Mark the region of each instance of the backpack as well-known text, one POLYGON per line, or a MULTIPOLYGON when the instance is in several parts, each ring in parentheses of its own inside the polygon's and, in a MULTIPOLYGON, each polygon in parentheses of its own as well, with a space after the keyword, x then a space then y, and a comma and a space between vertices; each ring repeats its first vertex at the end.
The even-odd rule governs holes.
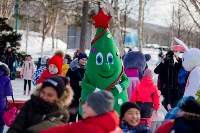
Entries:
POLYGON ((186 84, 189 74, 190 73, 183 68, 181 68, 178 72, 178 84, 186 84))

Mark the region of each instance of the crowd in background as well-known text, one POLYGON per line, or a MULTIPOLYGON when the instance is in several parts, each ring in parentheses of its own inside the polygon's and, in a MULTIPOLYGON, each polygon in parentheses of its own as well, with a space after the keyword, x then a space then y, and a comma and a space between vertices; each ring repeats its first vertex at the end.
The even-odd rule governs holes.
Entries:
MULTIPOLYGON (((151 133, 149 132, 164 133, 174 132, 177 133, 196 133, 200 132, 200 105, 193 97, 183 97, 184 91, 189 73, 183 69, 182 60, 170 49, 165 56, 161 50, 159 54, 160 59, 155 68, 154 71, 146 67, 142 77, 140 77, 140 82, 137 83, 131 96, 130 97, 130 101, 123 104, 120 111, 121 115, 118 116, 117 112, 113 110, 114 102, 113 95, 107 91, 101 91, 95 92, 88 96, 86 102, 82 105, 83 115, 81 116, 78 111, 79 101, 81 94, 81 84, 85 72, 88 56, 80 50, 75 51, 73 58, 69 55, 60 50, 54 53, 53 57, 49 58, 46 57, 38 59, 37 68, 32 60, 31 55, 27 55, 26 59, 23 63, 20 75, 23 80, 24 78, 24 95, 29 94, 32 98, 26 102, 8 131, 8 133, 33 133, 37 132, 46 133, 62 132, 77 133, 79 132, 84 133, 88 132, 105 133, 151 133), (158 74, 158 84, 153 83, 153 73, 158 74), (35 86, 33 94, 30 94, 31 90, 31 80, 35 86), (28 83, 28 92, 26 87, 28 83)), ((0 79, 1 83, 5 83, 0 87, 0 117, 0 132, 3 131, 4 125, 2 118, 3 111, 6 105, 6 96, 13 95, 11 82, 9 80, 13 78, 11 72, 13 69, 13 63, 16 61, 14 53, 11 52, 12 48, 8 47, 4 59, 0 65, 0 79)))

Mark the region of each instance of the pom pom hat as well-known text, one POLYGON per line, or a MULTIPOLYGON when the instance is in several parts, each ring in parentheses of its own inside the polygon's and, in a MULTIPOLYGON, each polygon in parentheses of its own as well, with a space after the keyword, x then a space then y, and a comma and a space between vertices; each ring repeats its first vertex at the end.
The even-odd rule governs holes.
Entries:
POLYGON ((58 71, 61 75, 62 71, 63 59, 61 56, 55 55, 48 61, 48 67, 50 64, 54 64, 58 69, 58 71))

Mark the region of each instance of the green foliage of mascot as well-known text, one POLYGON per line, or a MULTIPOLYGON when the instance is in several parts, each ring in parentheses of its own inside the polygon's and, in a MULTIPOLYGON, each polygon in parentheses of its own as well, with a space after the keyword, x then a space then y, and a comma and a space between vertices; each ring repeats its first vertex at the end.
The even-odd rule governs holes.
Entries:
MULTIPOLYGON (((113 17, 105 15, 102 9, 100 11, 97 15, 92 17, 95 22, 95 28, 97 28, 97 31, 94 39, 93 40, 92 39, 90 52, 88 60, 84 77, 82 81, 82 86, 81 84, 82 89, 80 101, 80 103, 84 103, 86 100, 87 96, 91 93, 95 91, 102 90, 106 90, 111 92, 115 98, 115 101, 114 108, 118 113, 120 116, 120 108, 123 103, 128 101, 127 90, 125 89, 127 89, 129 85, 129 81, 127 77, 124 73, 122 62, 120 56, 120 54, 116 46, 113 38, 109 30, 108 29, 108 21, 113 17)), ((80 114, 82 114, 81 109, 82 108, 79 108, 80 114)), ((104 103, 99 103, 102 104, 104 103)))

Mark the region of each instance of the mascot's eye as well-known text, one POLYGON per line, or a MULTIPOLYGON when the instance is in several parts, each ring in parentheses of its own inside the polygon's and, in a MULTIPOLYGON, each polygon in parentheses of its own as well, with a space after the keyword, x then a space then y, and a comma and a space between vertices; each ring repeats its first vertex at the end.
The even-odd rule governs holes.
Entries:
POLYGON ((103 61, 103 57, 102 53, 98 53, 96 56, 96 64, 98 65, 102 65, 103 61))
POLYGON ((109 54, 108 52, 107 57, 108 64, 114 64, 114 61, 113 56, 110 52, 109 54))
POLYGON ((184 58, 182 58, 182 63, 184 60, 184 58))

